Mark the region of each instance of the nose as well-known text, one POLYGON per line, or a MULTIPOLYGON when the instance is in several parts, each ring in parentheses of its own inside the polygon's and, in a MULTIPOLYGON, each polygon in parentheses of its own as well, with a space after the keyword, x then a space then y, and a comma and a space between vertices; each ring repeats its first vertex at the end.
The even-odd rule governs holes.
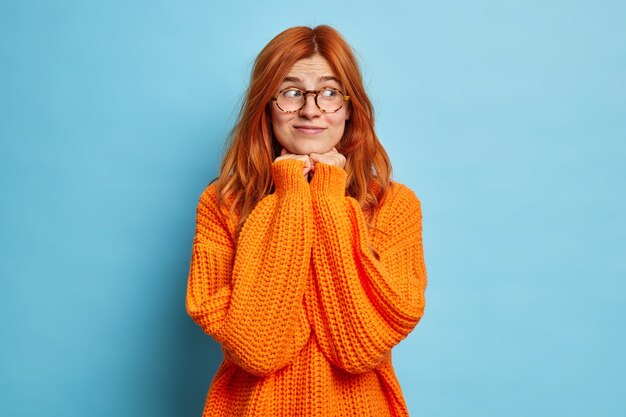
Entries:
POLYGON ((305 101, 304 106, 299 110, 300 115, 306 118, 320 117, 321 112, 317 105, 315 101, 315 97, 313 93, 309 93, 304 97, 305 101))

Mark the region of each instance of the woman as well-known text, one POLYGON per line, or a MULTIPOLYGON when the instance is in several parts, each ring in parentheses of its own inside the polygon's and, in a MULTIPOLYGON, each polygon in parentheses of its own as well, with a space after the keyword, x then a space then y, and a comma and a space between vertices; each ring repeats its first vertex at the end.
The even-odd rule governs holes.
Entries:
POLYGON ((314 27, 293 27, 279 34, 263 49, 255 61, 251 81, 217 179, 207 186, 199 200, 186 300, 188 315, 221 345, 225 358, 210 385, 203 416, 405 416, 409 414, 391 362, 391 349, 411 332, 423 315, 427 280, 422 247, 420 201, 409 188, 390 179, 391 168, 388 157, 374 131, 373 109, 364 89, 358 65, 350 47, 335 29, 325 25, 314 27))

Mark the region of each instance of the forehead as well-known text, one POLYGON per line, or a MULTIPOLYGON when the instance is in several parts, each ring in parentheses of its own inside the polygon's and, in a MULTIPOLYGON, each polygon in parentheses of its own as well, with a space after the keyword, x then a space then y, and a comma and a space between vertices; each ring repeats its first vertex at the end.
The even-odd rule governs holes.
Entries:
POLYGON ((311 57, 300 60, 295 63, 287 74, 287 77, 293 77, 306 80, 316 81, 322 77, 337 77, 327 60, 317 53, 311 57))

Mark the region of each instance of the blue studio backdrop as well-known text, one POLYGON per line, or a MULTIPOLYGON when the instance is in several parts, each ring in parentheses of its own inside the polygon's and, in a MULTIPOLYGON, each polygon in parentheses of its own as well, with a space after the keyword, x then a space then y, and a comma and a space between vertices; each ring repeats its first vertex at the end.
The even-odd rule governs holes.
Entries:
POLYGON ((412 333, 394 349, 394 363, 411 415, 433 417, 624 416, 625 338, 622 321, 626 313, 626 191, 626 4, 622 1, 368 1, 264 2, 7 0, 0 2, 0 340, 0 416, 199 417, 209 385, 221 360, 221 348, 186 315, 184 300, 198 197, 217 173, 226 136, 233 124, 255 56, 271 38, 289 26, 331 24, 355 47, 376 112, 377 131, 393 162, 394 178, 412 188, 422 201, 425 257, 429 280, 425 316, 412 333))

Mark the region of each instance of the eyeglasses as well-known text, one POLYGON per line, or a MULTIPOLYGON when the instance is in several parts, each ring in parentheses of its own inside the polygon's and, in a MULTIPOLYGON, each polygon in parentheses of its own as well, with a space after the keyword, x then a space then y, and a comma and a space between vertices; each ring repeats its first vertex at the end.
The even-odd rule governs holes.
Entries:
POLYGON ((350 100, 350 96, 345 95, 338 89, 331 87, 325 87, 318 91, 310 90, 304 91, 294 87, 290 87, 282 90, 272 97, 272 101, 276 103, 278 108, 282 111, 288 113, 298 112, 306 103, 306 96, 310 94, 314 94, 314 98, 316 105, 321 112, 328 113, 332 113, 337 111, 342 107, 344 102, 350 100))

